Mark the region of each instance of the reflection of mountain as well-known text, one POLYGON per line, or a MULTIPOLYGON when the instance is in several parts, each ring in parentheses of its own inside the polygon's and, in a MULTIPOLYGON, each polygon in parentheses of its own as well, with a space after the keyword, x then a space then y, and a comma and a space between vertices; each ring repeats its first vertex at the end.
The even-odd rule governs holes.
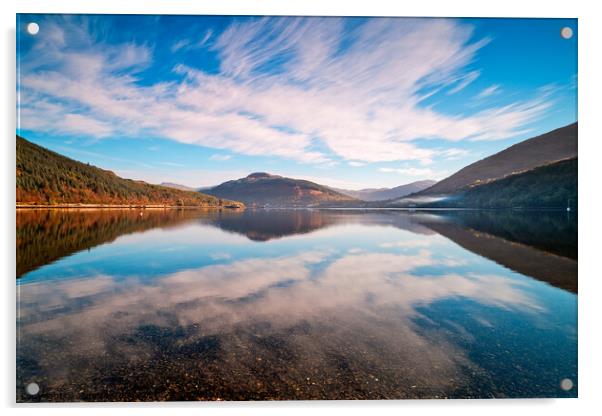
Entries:
POLYGON ((16 232, 17 254, 16 271, 18 277, 39 267, 79 251, 112 241, 121 235, 142 231, 158 227, 170 226, 197 217, 199 211, 193 210, 141 210, 135 209, 129 210, 112 209, 108 210, 17 210, 16 219, 16 232))
MULTIPOLYGON (((485 258, 556 284, 549 276, 537 276, 538 267, 550 274, 559 269, 571 274, 571 260, 474 230, 476 226, 518 240, 528 233, 503 224, 518 222, 512 216, 497 220, 494 212, 471 221, 470 213, 381 211, 247 211, 243 213, 211 211, 122 211, 27 211, 36 217, 20 216, 18 236, 27 240, 30 249, 17 251, 18 255, 59 251, 52 246, 67 245, 71 251, 112 239, 123 233, 168 225, 169 229, 142 233, 113 242, 107 249, 77 255, 37 272, 35 278, 19 279, 17 386, 23 386, 36 379, 43 387, 35 398, 18 389, 18 401, 321 399, 361 399, 376 398, 576 396, 577 391, 563 392, 558 387, 559 374, 576 380, 575 295, 510 272, 485 258), (254 243, 213 228, 211 224, 259 240, 297 234, 294 244, 254 243), (302 235, 331 225, 328 232, 302 235), (484 256, 474 256, 453 242, 484 256), (270 229, 270 216, 279 227, 270 229), (86 234, 99 237, 86 242, 86 234), (452 240, 441 238, 433 229, 452 240)), ((561 230, 551 219, 532 226, 561 230)))
POLYGON ((320 211, 307 210, 249 210, 245 212, 234 212, 217 216, 210 222, 224 230, 242 234, 254 241, 267 241, 276 238, 298 234, 308 233, 334 224, 338 220, 332 216, 324 215, 320 211))
POLYGON ((577 293, 577 238, 576 221, 558 213, 526 212, 464 212, 454 214, 445 221, 428 222, 427 226, 458 244, 464 248, 520 273, 572 292, 577 293))
POLYGON ((464 248, 520 273, 537 279, 577 294, 577 262, 568 258, 563 257, 537 250, 529 246, 514 243, 489 234, 478 232, 449 223, 441 223, 430 225, 433 229, 442 235, 449 238, 464 248))
POLYGON ((248 210, 240 211, 224 212, 214 216, 209 222, 225 230, 241 234, 254 241, 266 241, 293 235, 310 233, 332 225, 356 224, 390 226, 419 234, 434 234, 432 230, 422 225, 413 218, 402 212, 388 211, 378 212, 370 211, 362 212, 348 210, 248 210))
POLYGON ((571 213, 552 211, 504 210, 481 210, 477 211, 450 211, 445 214, 446 218, 458 223, 463 227, 490 234, 514 242, 530 246, 543 251, 577 260, 577 219, 575 214, 571 213))
POLYGON ((517 211, 415 211, 293 210, 202 211, 196 210, 83 210, 76 211, 53 210, 30 210, 17 212, 17 277, 43 265, 82 250, 115 240, 118 236, 145 230, 197 221, 245 236, 254 241, 265 241, 288 236, 312 233, 324 228, 340 225, 373 225, 398 228, 417 234, 427 235, 437 233, 447 237, 467 249, 523 274, 548 282, 556 286, 577 292, 577 236, 576 219, 567 217, 565 213, 517 211))

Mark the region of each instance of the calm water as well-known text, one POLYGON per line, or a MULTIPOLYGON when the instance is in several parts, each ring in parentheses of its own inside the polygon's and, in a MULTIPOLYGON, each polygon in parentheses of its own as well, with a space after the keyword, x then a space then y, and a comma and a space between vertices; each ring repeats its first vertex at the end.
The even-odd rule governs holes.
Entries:
POLYGON ((217 212, 164 210, 48 211, 17 212, 17 266, 18 304, 17 397, 19 401, 238 400, 289 399, 365 399, 505 397, 575 397, 577 393, 577 220, 566 213, 534 212, 273 211, 217 212), (40 392, 32 397, 24 389, 32 381, 40 385, 40 392), (574 382, 570 391, 560 388, 563 378, 574 382))

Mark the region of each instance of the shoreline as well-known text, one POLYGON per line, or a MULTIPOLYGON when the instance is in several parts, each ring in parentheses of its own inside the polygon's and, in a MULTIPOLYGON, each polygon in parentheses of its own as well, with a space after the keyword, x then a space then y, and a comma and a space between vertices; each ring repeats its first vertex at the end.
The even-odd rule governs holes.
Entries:
POLYGON ((23 209, 197 209, 218 210, 222 210, 226 209, 231 210, 242 210, 246 208, 243 206, 235 206, 231 205, 227 206, 181 206, 173 205, 151 204, 55 204, 51 205, 31 204, 16 204, 16 210, 23 209))

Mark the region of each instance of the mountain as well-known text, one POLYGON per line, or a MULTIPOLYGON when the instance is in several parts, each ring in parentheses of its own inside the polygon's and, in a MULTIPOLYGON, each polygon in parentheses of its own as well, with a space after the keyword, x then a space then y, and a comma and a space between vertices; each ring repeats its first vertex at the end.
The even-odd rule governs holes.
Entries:
POLYGON ((32 143, 17 135, 16 140, 16 195, 17 203, 27 205, 90 204, 196 206, 207 207, 243 207, 243 204, 233 201, 224 200, 197 192, 189 192, 122 178, 110 171, 76 161, 32 143))
POLYGON ((380 201, 400 198, 426 189, 434 185, 437 182, 433 180, 422 180, 391 188, 368 189, 356 190, 351 190, 332 188, 336 191, 360 200, 367 201, 380 201))
POLYGON ((404 207, 408 206, 442 208, 543 208, 564 209, 568 205, 573 208, 577 205, 578 171, 578 158, 571 158, 532 169, 525 172, 509 175, 503 178, 461 189, 452 194, 448 194, 444 196, 434 196, 415 194, 398 200, 382 202, 382 207, 404 207))
POLYGON ((574 207, 577 203, 578 171, 578 164, 577 157, 543 166, 518 174, 511 175, 498 180, 481 185, 471 187, 458 195, 458 202, 465 207, 494 208, 564 208, 568 204, 574 207))
POLYGON ((350 196, 335 191, 328 187, 305 180, 293 179, 261 172, 257 172, 237 180, 228 181, 210 189, 204 190, 207 194, 222 198, 231 198, 236 194, 236 199, 252 206, 279 207, 297 207, 314 206, 326 204, 349 203, 357 200, 350 196))
POLYGON ((201 190, 200 188, 195 188, 175 183, 167 182, 163 182, 159 185, 161 186, 184 191, 197 192, 201 190))
POLYGON ((545 165, 563 160, 577 157, 577 122, 533 138, 525 140, 491 156, 467 166, 451 176, 416 194, 419 196, 452 194, 469 187, 486 183, 514 174, 527 171, 545 165))

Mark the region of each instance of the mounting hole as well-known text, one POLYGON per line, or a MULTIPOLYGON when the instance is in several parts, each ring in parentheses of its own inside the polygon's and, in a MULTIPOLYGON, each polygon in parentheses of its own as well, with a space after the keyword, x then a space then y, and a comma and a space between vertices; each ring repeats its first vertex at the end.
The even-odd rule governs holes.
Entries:
POLYGON ((30 22, 27 26, 27 32, 31 35, 36 35, 39 31, 39 26, 38 24, 34 22, 30 22))
POLYGON ((560 33, 562 38, 567 39, 568 39, 572 38, 573 34, 573 32, 572 28, 568 27, 563 27, 560 33))
POLYGON ((573 387, 573 383, 571 379, 567 378, 566 378, 561 381, 560 386, 562 390, 567 391, 571 390, 573 387))
POLYGON ((40 389, 39 385, 36 383, 30 383, 26 386, 26 390, 27 394, 32 395, 36 395, 39 393, 40 389))

